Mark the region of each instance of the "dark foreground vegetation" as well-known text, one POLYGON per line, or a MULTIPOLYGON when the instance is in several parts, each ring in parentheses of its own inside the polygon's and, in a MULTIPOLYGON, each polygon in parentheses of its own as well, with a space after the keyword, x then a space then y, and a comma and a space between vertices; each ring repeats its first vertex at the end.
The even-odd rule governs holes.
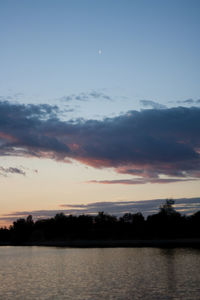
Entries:
POLYGON ((168 241, 173 240, 192 241, 196 240, 200 241, 200 210, 192 215, 188 216, 182 215, 173 208, 174 200, 166 200, 165 204, 161 206, 158 213, 148 216, 146 220, 141 213, 131 214, 129 212, 118 218, 100 211, 96 216, 83 215, 77 216, 69 215, 67 216, 62 213, 58 214, 54 217, 49 219, 38 220, 34 222, 31 215, 24 219, 17 219, 9 228, 0 228, 0 244, 19 245, 63 245, 86 246, 92 243, 97 246, 101 244, 103 246, 109 245, 104 241, 110 241, 110 246, 147 245, 153 245, 150 241, 154 242, 155 247, 158 240, 163 241, 164 245, 168 241), (135 244, 134 241, 141 241, 135 244), (74 242, 79 240, 79 244, 74 242), (87 241, 85 245, 83 241, 87 241))

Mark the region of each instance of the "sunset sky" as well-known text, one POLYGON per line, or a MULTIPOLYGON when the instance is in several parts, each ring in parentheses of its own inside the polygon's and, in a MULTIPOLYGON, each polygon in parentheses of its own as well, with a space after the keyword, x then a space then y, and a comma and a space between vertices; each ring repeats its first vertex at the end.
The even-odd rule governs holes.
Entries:
POLYGON ((177 208, 186 213, 200 209, 200 18, 200 0, 194 0, 117 0, 0 0, 0 7, 0 188, 1 192, 0 209, 0 226, 8 224, 14 219, 31 213, 35 217, 49 217, 62 210, 66 213, 95 212, 102 210, 112 213, 119 213, 140 211, 153 212, 157 209, 155 199, 177 198, 177 208))

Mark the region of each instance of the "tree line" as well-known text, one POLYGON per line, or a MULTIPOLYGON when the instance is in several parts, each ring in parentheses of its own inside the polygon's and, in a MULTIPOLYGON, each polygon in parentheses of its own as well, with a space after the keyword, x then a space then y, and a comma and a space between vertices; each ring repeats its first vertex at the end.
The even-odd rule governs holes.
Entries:
POLYGON ((62 213, 56 214, 53 218, 37 220, 35 222, 30 214, 26 219, 22 218, 18 219, 8 228, 0 228, 0 242, 8 242, 12 244, 22 244, 28 242, 52 241, 65 240, 85 239, 89 240, 108 239, 158 239, 181 238, 200 238, 200 211, 188 216, 179 213, 173 208, 174 200, 167 200, 159 209, 158 213, 150 215, 145 219, 142 213, 126 213, 121 217, 117 217, 100 211, 96 216, 86 215, 65 215, 62 213))

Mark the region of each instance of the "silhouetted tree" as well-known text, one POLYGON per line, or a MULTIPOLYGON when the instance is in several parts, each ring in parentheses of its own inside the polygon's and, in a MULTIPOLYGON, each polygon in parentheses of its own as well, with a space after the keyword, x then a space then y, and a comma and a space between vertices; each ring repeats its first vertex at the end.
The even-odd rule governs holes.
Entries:
POLYGON ((30 214, 26 219, 21 218, 13 222, 9 229, 5 228, 0 228, 0 243, 11 242, 15 244, 21 244, 30 242, 58 240, 77 239, 120 239, 163 238, 178 238, 182 237, 189 238, 200 237, 200 211, 188 216, 183 216, 174 209, 174 200, 167 199, 164 204, 160 206, 158 213, 148 216, 146 221, 141 213, 125 213, 122 217, 118 218, 103 212, 99 212, 96 216, 82 215, 76 216, 63 214, 62 212, 49 219, 38 220, 35 222, 30 214))
POLYGON ((26 219, 21 218, 14 222, 13 221, 13 226, 11 226, 11 237, 13 241, 18 243, 28 241, 29 237, 30 238, 33 228, 34 223, 30 214, 26 219))
POLYGON ((176 202, 172 199, 166 199, 165 203, 164 204, 160 206, 160 214, 169 216, 177 213, 174 208, 173 206, 175 203, 176 202))

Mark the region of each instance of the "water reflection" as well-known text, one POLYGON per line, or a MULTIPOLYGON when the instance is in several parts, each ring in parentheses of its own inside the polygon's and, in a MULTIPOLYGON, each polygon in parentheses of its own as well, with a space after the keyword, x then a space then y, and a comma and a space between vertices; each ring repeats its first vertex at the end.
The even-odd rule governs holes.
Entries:
POLYGON ((199 273, 200 261, 200 252, 192 249, 164 249, 142 248, 88 249, 81 249, 26 247, 0 247, 0 299, 6 300, 31 299, 60 299, 82 299, 87 300, 112 299, 123 300, 141 299, 145 300, 154 299, 173 299, 194 300, 199 299, 199 295, 200 277, 199 273))
POLYGON ((160 249, 160 254, 163 258, 165 268, 166 280, 166 285, 167 293, 173 300, 173 297, 176 293, 176 278, 175 267, 175 263, 176 249, 160 249))

